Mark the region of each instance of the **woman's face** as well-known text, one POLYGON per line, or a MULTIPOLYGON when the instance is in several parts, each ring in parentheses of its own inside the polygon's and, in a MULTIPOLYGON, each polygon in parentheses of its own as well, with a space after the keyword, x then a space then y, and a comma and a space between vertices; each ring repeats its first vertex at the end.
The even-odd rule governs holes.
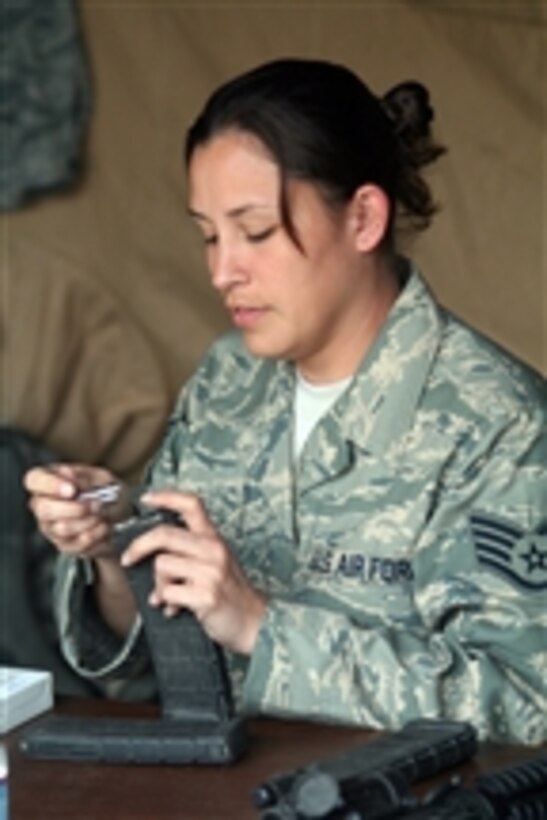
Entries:
POLYGON ((259 141, 247 134, 235 130, 222 133, 195 150, 189 168, 189 210, 204 236, 207 263, 213 285, 220 293, 236 327, 240 329, 249 350, 257 356, 295 361, 303 373, 313 380, 329 380, 341 377, 339 364, 347 353, 343 348, 355 338, 354 325, 363 316, 355 306, 355 295, 362 272, 351 235, 348 212, 332 213, 310 183, 292 180, 287 185, 292 220, 303 249, 297 247, 282 224, 279 207, 280 193, 279 170, 259 141))

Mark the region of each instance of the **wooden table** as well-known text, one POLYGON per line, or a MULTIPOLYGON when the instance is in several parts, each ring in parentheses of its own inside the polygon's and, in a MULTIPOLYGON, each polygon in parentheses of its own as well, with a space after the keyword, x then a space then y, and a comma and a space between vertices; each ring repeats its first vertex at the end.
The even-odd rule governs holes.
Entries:
MULTIPOLYGON (((13 732, 5 738, 10 760, 9 783, 10 820, 153 820, 257 820, 259 814, 250 801, 251 791, 273 773, 288 770, 343 751, 354 743, 366 743, 375 733, 362 730, 270 719, 249 720, 250 749, 242 760, 230 766, 152 766, 116 765, 30 760, 22 756, 18 746, 19 731, 13 732)), ((457 770, 467 782, 480 773, 491 771, 522 760, 545 755, 546 750, 486 744, 482 746, 478 756, 457 770)), ((91 701, 66 700, 57 705, 57 711, 83 715, 149 715, 152 707, 91 701)), ((443 781, 447 780, 452 771, 441 776, 443 781)))

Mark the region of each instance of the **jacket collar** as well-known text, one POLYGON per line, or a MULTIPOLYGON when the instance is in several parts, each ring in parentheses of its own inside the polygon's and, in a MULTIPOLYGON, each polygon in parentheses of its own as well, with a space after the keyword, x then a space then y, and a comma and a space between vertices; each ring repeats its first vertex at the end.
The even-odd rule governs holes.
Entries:
POLYGON ((310 436, 310 447, 305 446, 299 463, 298 478, 299 493, 304 493, 353 469, 356 459, 371 457, 383 462, 391 447, 397 447, 404 435, 413 425, 417 408, 439 346, 443 322, 441 310, 418 272, 412 271, 375 342, 364 358, 351 385, 319 423, 310 436))
POLYGON ((439 347, 443 323, 442 313, 434 297, 418 271, 410 268, 406 282, 371 349, 366 354, 351 385, 331 411, 332 420, 339 425, 345 439, 351 441, 360 448, 379 456, 386 452, 390 445, 404 435, 413 423, 416 409, 439 347))

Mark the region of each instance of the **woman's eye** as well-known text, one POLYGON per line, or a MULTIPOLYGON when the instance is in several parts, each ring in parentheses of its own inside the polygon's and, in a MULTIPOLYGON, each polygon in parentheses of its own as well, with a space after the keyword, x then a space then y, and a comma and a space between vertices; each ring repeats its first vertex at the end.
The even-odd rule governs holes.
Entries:
POLYGON ((270 227, 266 229, 259 232, 249 233, 245 234, 248 241, 253 243, 257 243, 261 242, 265 240, 274 233, 276 227, 270 227))
POLYGON ((203 237, 203 241, 206 246, 211 246, 217 243, 217 237, 213 235, 209 236, 205 236, 203 237))

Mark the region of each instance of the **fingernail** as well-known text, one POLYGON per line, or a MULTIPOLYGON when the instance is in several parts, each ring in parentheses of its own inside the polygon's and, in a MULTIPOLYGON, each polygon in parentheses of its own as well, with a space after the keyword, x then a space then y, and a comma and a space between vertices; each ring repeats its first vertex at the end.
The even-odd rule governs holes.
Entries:
POLYGON ((60 488, 60 495, 64 498, 68 499, 74 497, 75 493, 75 487, 71 484, 62 484, 60 488))

